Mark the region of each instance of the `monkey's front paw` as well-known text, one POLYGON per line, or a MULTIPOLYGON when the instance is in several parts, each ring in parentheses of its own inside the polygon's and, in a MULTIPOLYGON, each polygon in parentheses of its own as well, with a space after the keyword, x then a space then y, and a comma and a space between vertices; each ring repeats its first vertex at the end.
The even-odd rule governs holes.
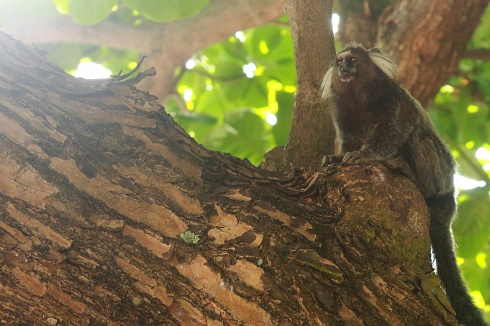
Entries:
POLYGON ((354 151, 345 153, 343 158, 342 163, 347 164, 356 164, 373 162, 376 160, 372 157, 368 156, 364 153, 360 151, 354 151))
POLYGON ((323 157, 322 162, 322 167, 324 167, 330 164, 339 163, 341 163, 344 155, 327 155, 323 157))

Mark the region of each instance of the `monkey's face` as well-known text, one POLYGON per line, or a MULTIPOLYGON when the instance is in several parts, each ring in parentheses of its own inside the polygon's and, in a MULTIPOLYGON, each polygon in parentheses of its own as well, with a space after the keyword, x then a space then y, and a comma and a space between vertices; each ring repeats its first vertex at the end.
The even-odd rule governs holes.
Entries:
POLYGON ((336 68, 338 76, 341 82, 347 83, 352 81, 358 76, 359 56, 350 51, 346 51, 338 54, 334 64, 336 68))
POLYGON ((386 54, 376 48, 367 50, 361 45, 357 43, 351 43, 337 55, 334 62, 327 71, 322 82, 322 96, 325 100, 332 95, 340 95, 345 92, 349 96, 354 95, 359 91, 372 84, 373 80, 388 78, 394 79, 397 71, 397 67, 386 54))

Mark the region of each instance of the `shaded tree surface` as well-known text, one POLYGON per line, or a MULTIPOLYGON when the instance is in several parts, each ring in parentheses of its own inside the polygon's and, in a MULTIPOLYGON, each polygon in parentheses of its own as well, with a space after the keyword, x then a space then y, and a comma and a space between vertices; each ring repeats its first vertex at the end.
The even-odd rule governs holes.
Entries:
POLYGON ((290 177, 274 175, 228 155, 208 151, 193 141, 164 111, 154 97, 133 87, 134 80, 87 81, 71 77, 47 62, 43 57, 2 32, 0 39, 0 71, 1 211, 0 230, 1 266, 0 319, 5 323, 120 325, 203 325, 265 325, 336 324, 363 325, 433 325, 456 324, 454 316, 430 268, 427 209, 419 192, 409 180, 388 170, 380 164, 325 170, 311 174, 298 172, 290 177))

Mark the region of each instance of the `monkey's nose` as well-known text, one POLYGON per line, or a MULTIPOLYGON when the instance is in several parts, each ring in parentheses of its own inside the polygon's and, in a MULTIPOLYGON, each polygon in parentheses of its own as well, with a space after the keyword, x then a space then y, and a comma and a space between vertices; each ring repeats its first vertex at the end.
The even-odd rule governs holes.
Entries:
POLYGON ((355 73, 349 70, 343 70, 345 71, 339 70, 339 74, 338 72, 341 81, 344 82, 348 82, 352 81, 355 77, 355 73))

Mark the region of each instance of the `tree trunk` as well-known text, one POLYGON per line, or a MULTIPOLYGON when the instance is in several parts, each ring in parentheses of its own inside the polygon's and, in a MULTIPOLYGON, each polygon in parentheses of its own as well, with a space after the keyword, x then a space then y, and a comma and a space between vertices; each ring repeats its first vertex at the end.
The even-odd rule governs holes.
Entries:
POLYGON ((131 85, 152 72, 143 73, 134 80, 85 81, 71 77, 45 61, 43 57, 0 32, 0 267, 0 321, 7 324, 134 325, 431 325, 457 324, 430 266, 427 207, 418 190, 410 181, 379 164, 324 170, 311 175, 298 173, 289 179, 255 168, 245 161, 204 149, 175 124, 153 96, 138 90, 131 85))
POLYGON ((341 39, 346 42, 355 40, 363 43, 368 47, 379 46, 400 64, 400 74, 399 79, 406 89, 427 108, 441 87, 455 71, 459 63, 466 53, 467 46, 489 2, 488 0, 475 0, 471 1, 461 0, 434 0, 430 1, 422 0, 405 0, 391 1, 354 0, 339 3, 344 16, 350 17, 343 22, 341 39))
POLYGON ((330 19, 332 12, 332 0, 311 0, 307 5, 301 1, 290 0, 286 1, 286 11, 290 19, 291 31, 295 52, 295 60, 298 84, 293 114, 291 131, 285 154, 287 165, 291 167, 318 170, 325 155, 334 153, 334 146, 335 132, 333 123, 327 110, 325 101, 321 97, 321 81, 335 55, 334 40, 330 19))

